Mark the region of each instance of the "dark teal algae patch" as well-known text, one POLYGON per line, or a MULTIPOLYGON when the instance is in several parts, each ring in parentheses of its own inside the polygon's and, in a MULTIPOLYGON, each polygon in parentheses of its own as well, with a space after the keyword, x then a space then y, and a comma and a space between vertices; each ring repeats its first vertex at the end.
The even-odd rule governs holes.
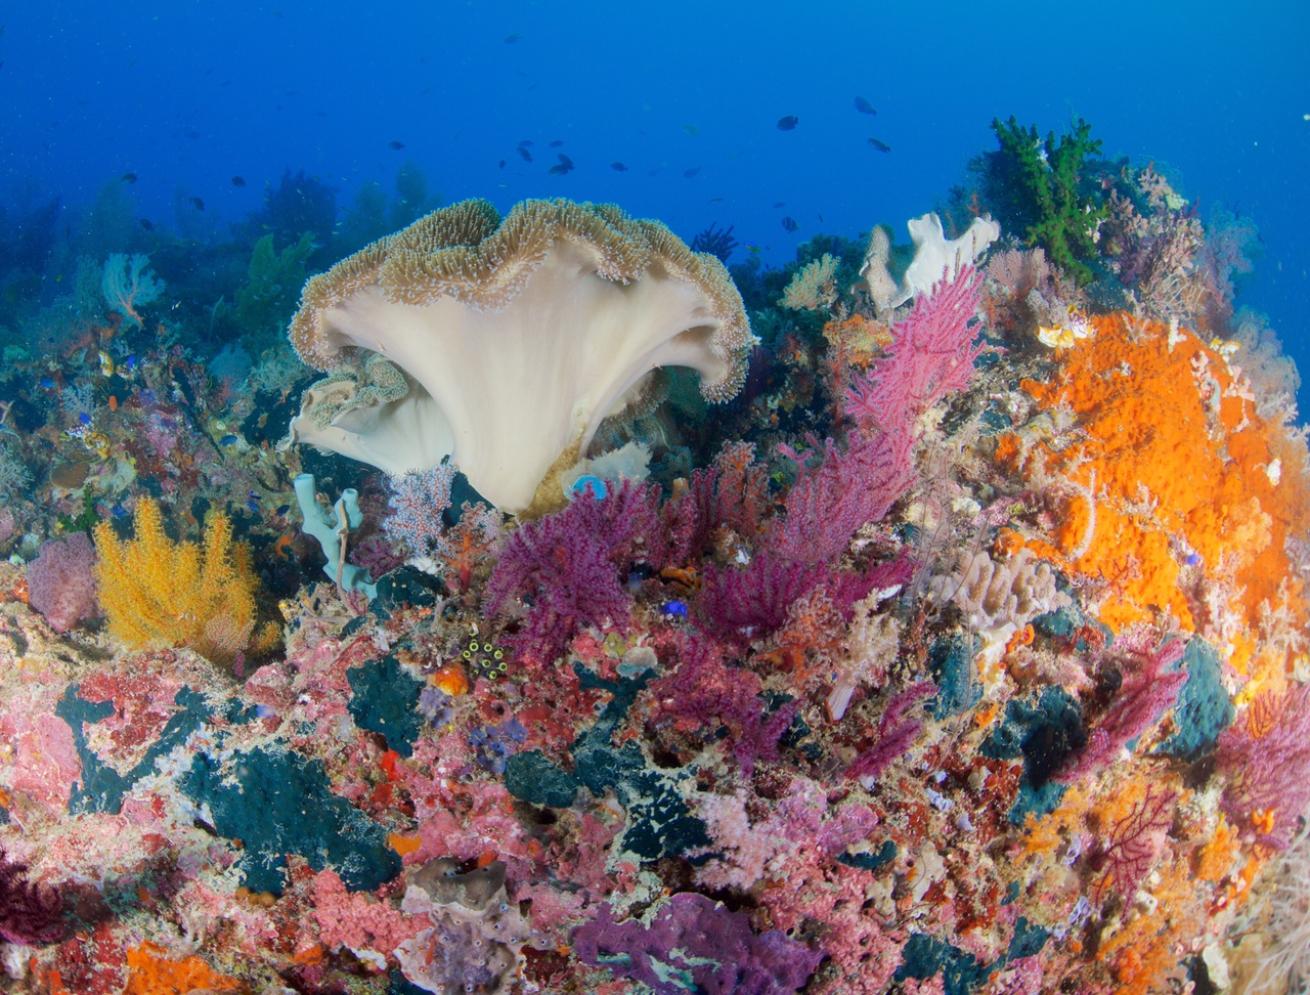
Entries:
POLYGON ((221 836, 241 840, 242 854, 238 861, 246 887, 255 892, 281 893, 285 885, 286 853, 302 855, 315 870, 332 867, 350 890, 372 890, 400 872, 400 857, 387 845, 387 831, 333 792, 322 763, 284 750, 260 748, 232 756, 221 764, 205 754, 197 754, 179 786, 194 802, 208 806, 214 827, 221 836))

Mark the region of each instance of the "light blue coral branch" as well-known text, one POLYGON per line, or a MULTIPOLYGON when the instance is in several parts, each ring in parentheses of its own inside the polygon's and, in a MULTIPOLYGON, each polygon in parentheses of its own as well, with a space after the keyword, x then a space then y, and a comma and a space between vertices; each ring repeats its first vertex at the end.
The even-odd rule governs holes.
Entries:
POLYGON ((294 491, 304 521, 303 530, 318 542, 327 560, 323 570, 342 591, 363 593, 370 601, 376 596, 377 586, 364 568, 345 562, 349 532, 360 527, 363 521, 363 514, 358 505, 356 489, 345 489, 329 513, 318 503, 314 475, 301 473, 294 479, 294 491))

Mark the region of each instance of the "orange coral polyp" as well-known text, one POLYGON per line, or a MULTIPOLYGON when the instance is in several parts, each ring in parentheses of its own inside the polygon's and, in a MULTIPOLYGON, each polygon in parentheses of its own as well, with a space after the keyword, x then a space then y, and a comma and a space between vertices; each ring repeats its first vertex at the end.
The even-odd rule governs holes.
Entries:
MULTIPOLYGON (((1169 611, 1186 630, 1196 625, 1179 584, 1181 562, 1174 539, 1182 539, 1207 570, 1232 569, 1241 592, 1234 609, 1254 626, 1264 602, 1277 603, 1289 567, 1283 545, 1289 535, 1303 534, 1310 525, 1304 494, 1305 447, 1293 444, 1281 426, 1263 422, 1220 355, 1189 333, 1171 334, 1169 327, 1116 314, 1091 318, 1096 335, 1067 352, 1050 384, 1027 380, 1021 386, 1047 411, 1062 405, 1074 414, 1082 439, 1060 450, 1044 447, 1045 464, 1081 488, 1096 483, 1095 530, 1090 544, 1083 542, 1089 509, 1082 495, 1068 495, 1065 520, 1054 537, 1066 556, 1081 550, 1073 565, 1081 573, 1102 578, 1110 588, 1100 618, 1113 629, 1169 611)), ((1021 456, 1020 439, 1011 434, 998 440, 997 458, 1013 465, 1021 456)), ((1294 609, 1306 610, 1301 592, 1296 588, 1294 609)))

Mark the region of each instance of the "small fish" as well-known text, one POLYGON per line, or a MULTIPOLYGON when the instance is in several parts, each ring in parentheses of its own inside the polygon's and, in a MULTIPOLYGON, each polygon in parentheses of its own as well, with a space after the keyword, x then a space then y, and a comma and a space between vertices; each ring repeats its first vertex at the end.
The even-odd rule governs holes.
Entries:
POLYGON ((288 504, 283 504, 278 507, 275 512, 277 516, 282 516, 286 515, 289 511, 291 506, 288 504))
POLYGON ((522 159, 527 162, 532 162, 533 158, 527 148, 521 145, 516 148, 517 149, 517 150, 522 159))
POLYGON ((127 517, 129 513, 121 502, 117 502, 110 508, 112 517, 121 519, 127 517))
POLYGON ((861 96, 854 97, 854 109, 861 113, 871 115, 876 115, 877 111, 867 99, 861 96))
POLYGON ((141 218, 139 221, 140 227, 147 231, 153 231, 155 226, 154 226, 153 222, 146 218, 141 218))
POLYGON ((501 159, 498 163, 498 168, 503 170, 506 166, 506 159, 501 159))
POLYGON ((253 497, 247 499, 244 506, 253 514, 258 513, 260 509, 257 499, 253 497))
POLYGON ((84 426, 88 426, 92 424, 92 419, 89 413, 85 412, 81 412, 78 416, 78 423, 84 426))
POLYGON ((799 118, 794 115, 788 115, 778 119, 776 126, 778 130, 785 131, 795 130, 799 122, 799 118))
POLYGON ((137 369, 138 363, 137 357, 133 354, 130 354, 121 366, 129 372, 133 372, 137 369))
POLYGON ((688 135, 692 137, 697 137, 700 131, 699 127, 693 124, 682 124, 682 130, 688 135))
POLYGON ((891 146, 876 138, 868 138, 869 145, 880 152, 887 153, 891 151, 891 146))
POLYGON ((664 614, 672 618, 686 618, 688 615, 688 607, 685 601, 677 600, 673 600, 666 603, 663 608, 664 614))
POLYGON ((780 202, 775 202, 771 205, 775 209, 779 209, 785 206, 785 202, 779 201, 780 202))
POLYGON ((784 216, 781 220, 781 224, 784 229, 789 232, 793 232, 797 230, 799 226, 795 219, 789 216, 784 216))
POLYGON ((393 140, 388 143, 389 148, 395 151, 403 150, 406 146, 402 141, 397 140, 393 140))
POLYGON ((531 140, 524 139, 526 140, 521 140, 518 144, 519 147, 528 147, 533 145, 535 143, 531 140))
POLYGON ((628 171, 628 167, 622 161, 615 161, 610 164, 611 169, 617 172, 624 172, 628 171))
POLYGON ((559 162, 548 169, 548 173, 552 175, 564 175, 573 170, 574 166, 573 161, 566 155, 561 152, 558 156, 559 162))
POLYGON ((231 176, 231 184, 233 187, 242 188, 247 186, 247 182, 244 177, 237 175, 231 176))
POLYGON ((563 140, 560 140, 552 140, 549 144, 548 148, 557 148, 561 147, 565 144, 563 140))
POLYGON ((113 359, 107 352, 100 350, 98 356, 101 374, 106 377, 110 377, 114 375, 115 371, 115 363, 113 359))
POLYGON ((120 178, 121 181, 128 184, 134 184, 137 182, 138 176, 135 172, 125 172, 120 178))
POLYGON ((515 32, 504 37, 503 42, 505 44, 515 44, 520 41, 522 36, 519 33, 515 32))
POLYGON ((219 439, 219 445, 229 446, 234 445, 238 440, 238 436, 234 434, 227 434, 219 439))
POLYGON ((186 138, 190 140, 195 140, 201 138, 201 134, 196 128, 187 128, 183 133, 186 138))
POLYGON ((189 202, 199 211, 205 211, 205 203, 203 199, 199 197, 190 197, 189 202))
POLYGON ((701 167, 697 166, 684 170, 683 174, 684 178, 692 179, 701 172, 701 167))
POLYGON ((48 376, 42 376, 38 382, 41 387, 45 389, 54 389, 56 386, 54 379, 48 376))

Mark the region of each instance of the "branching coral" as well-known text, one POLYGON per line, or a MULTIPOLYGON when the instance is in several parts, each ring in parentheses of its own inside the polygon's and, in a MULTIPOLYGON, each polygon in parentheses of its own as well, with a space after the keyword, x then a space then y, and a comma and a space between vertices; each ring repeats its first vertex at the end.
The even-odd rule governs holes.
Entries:
POLYGON ((120 540, 110 523, 102 522, 93 530, 98 557, 96 570, 100 602, 115 637, 134 647, 188 646, 215 662, 231 662, 248 644, 255 626, 257 582, 245 546, 233 543, 231 522, 223 512, 210 513, 202 542, 172 542, 165 533, 158 503, 141 497, 134 512, 135 538, 129 541, 120 540))
POLYGON ((1029 245, 1041 245, 1052 262, 1071 271, 1080 283, 1088 282, 1093 274, 1088 262, 1096 255, 1097 226, 1105 216, 1105 209, 1088 196, 1082 188, 1084 164, 1087 158, 1100 152, 1101 142, 1091 138, 1089 124, 1080 120, 1071 134, 1062 135, 1057 142, 1053 132, 1041 141, 1035 126, 1024 129, 1012 116, 1008 122, 993 121, 992 126, 1000 145, 1004 167, 1022 184, 1028 223, 1024 234, 1029 245))
POLYGON ((503 510, 520 512, 538 498, 548 507, 560 504, 556 477, 583 456, 602 420, 622 409, 652 372, 664 366, 688 366, 700 373, 703 396, 712 401, 728 400, 741 387, 752 339, 740 297, 717 257, 692 252, 662 224, 629 218, 614 206, 538 200, 521 202, 503 220, 487 201, 466 201, 447 207, 365 248, 307 283, 290 335, 303 360, 323 370, 340 369, 363 355, 383 355, 404 373, 403 390, 368 398, 348 389, 331 403, 311 390, 293 427, 293 437, 362 458, 394 474, 430 468, 447 454, 478 491, 503 510))

